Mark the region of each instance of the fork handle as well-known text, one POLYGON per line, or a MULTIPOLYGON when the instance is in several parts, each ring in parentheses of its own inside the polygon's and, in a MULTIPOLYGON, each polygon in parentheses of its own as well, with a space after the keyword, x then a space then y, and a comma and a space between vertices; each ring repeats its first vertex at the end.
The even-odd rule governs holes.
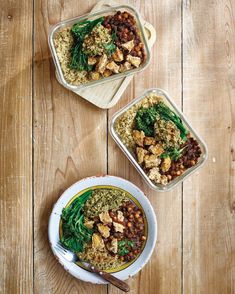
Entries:
POLYGON ((102 271, 98 269, 93 266, 90 266, 90 270, 94 273, 100 276, 104 279, 118 288, 123 291, 126 292, 130 291, 130 289, 129 285, 125 282, 106 272, 102 271))

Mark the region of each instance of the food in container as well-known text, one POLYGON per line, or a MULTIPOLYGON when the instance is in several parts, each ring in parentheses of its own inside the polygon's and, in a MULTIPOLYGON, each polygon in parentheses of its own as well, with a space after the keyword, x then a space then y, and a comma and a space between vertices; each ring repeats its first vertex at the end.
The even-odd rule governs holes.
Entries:
POLYGON ((138 13, 132 8, 128 6, 118 6, 105 11, 85 16, 58 24, 52 30, 49 39, 49 43, 58 72, 61 80, 65 86, 71 89, 78 89, 79 86, 96 84, 100 82, 118 77, 126 76, 127 74, 134 73, 144 68, 149 63, 149 53, 143 29, 139 19, 138 13))
POLYGON ((116 270, 127 266, 136 259, 143 250, 147 237, 146 238, 147 227, 145 214, 138 202, 135 202, 131 195, 125 191, 115 187, 107 187, 103 188, 99 187, 94 189, 89 189, 85 191, 80 195, 76 197, 62 210, 61 219, 61 227, 60 242, 66 247, 78 255, 80 259, 93 265, 103 270, 116 270))
MULTIPOLYGON (((119 279, 125 280, 135 275, 143 268, 150 258, 153 252, 157 237, 157 222, 155 213, 148 199, 140 189, 132 183, 122 178, 109 175, 103 176, 94 176, 82 179, 68 188, 60 197, 54 205, 50 216, 48 230, 49 242, 52 250, 57 259, 68 273, 81 280, 97 284, 107 284, 107 281, 87 270, 86 265, 81 261, 73 263, 63 258, 56 249, 56 246, 64 236, 68 239, 63 233, 62 220, 63 210, 68 208, 73 203, 82 196, 79 202, 84 205, 77 215, 78 219, 77 226, 85 226, 85 210, 92 219, 96 213, 96 206, 100 210, 102 205, 93 205, 94 198, 95 194, 104 200, 106 195, 107 189, 113 197, 120 196, 121 201, 108 201, 102 208, 104 212, 98 219, 100 223, 107 223, 110 228, 109 234, 115 233, 115 229, 112 223, 122 221, 122 215, 119 211, 122 205, 122 200, 127 205, 123 207, 124 224, 126 228, 123 232, 126 238, 118 247, 124 260, 122 266, 118 267, 111 263, 110 270, 106 269, 104 271, 112 273, 119 279), (140 249, 140 252, 133 252, 135 258, 126 258, 131 251, 140 249), (136 243, 137 239, 140 239, 140 244, 136 244, 137 248, 132 247, 132 242, 136 243), (110 205, 112 205, 113 215, 108 210, 110 205), (95 192, 90 195, 90 190, 95 192), (110 225, 110 218, 112 218, 112 222, 110 225), (131 228, 128 222, 132 223, 131 228), (84 219, 79 219, 83 215, 84 219), (85 209, 86 202, 88 207, 85 209), (109 218, 107 215, 107 210, 109 214, 109 218), (118 193, 117 196, 112 195, 118 193)), ((95 229, 97 234, 104 233, 106 229, 100 228, 100 233, 92 221, 86 223, 88 229, 95 229)), ((76 246, 76 241, 66 245, 71 249, 70 245, 76 246)), ((75 250, 81 251, 81 243, 75 250)), ((122 236, 113 236, 121 241, 122 236)), ((111 251, 111 245, 116 246, 114 240, 114 244, 107 245, 111 251)), ((81 252, 77 254, 85 254, 85 250, 81 252)), ((103 240, 104 244, 107 241, 103 240)))
POLYGON ((186 176, 193 171, 203 163, 207 156, 207 150, 205 145, 188 123, 184 116, 177 108, 165 92, 159 89, 152 89, 147 91, 144 95, 134 101, 115 115, 111 123, 111 134, 115 140, 125 152, 151 187, 157 190, 167 190, 171 188, 186 176))

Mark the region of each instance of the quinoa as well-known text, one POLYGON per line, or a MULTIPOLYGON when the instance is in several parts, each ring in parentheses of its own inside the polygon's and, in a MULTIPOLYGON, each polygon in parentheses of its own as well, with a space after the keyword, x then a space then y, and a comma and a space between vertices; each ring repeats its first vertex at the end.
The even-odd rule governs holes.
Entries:
POLYGON ((54 43, 57 54, 61 67, 65 80, 69 83, 73 85, 79 85, 88 82, 88 75, 86 71, 78 71, 70 68, 69 66, 71 59, 71 55, 70 51, 73 44, 73 37, 71 33, 71 27, 68 27, 61 29, 56 35, 54 39, 54 43))
POLYGON ((128 194, 126 192, 118 190, 119 189, 94 189, 92 193, 92 197, 86 202, 85 207, 85 216, 88 218, 92 218, 99 215, 102 211, 103 212, 107 211, 111 209, 115 210, 124 202, 129 200, 128 194))
POLYGON ((155 136, 158 140, 158 141, 162 142, 163 147, 167 148, 168 147, 172 147, 179 148, 183 141, 180 136, 180 132, 179 130, 172 121, 168 121, 158 118, 157 117, 155 124, 154 123, 155 136))
POLYGON ((163 101, 163 99, 153 93, 150 93, 150 94, 134 105, 120 117, 119 117, 115 123, 114 127, 116 132, 123 143, 129 150, 130 151, 132 151, 135 145, 135 143, 132 136, 132 133, 134 129, 134 123, 135 117, 139 108, 143 107, 144 108, 148 108, 161 101, 163 101))
POLYGON ((112 39, 108 29, 103 26, 104 25, 98 24, 100 25, 95 26, 90 34, 85 37, 83 45, 83 49, 86 54, 94 56, 97 55, 102 55, 104 52, 105 54, 105 45, 106 45, 112 42, 112 39))
POLYGON ((92 246, 87 244, 84 252, 78 254, 78 255, 80 259, 90 263, 94 266, 102 270, 106 270, 115 269, 123 265, 125 262, 118 258, 118 255, 113 255, 104 247, 100 252, 96 249, 92 248, 92 246))

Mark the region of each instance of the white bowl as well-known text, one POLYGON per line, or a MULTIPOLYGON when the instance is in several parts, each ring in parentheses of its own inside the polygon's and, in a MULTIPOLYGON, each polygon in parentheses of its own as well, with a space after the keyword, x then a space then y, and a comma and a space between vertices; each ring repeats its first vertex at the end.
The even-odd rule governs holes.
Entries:
POLYGON ((96 176, 83 179, 74 184, 63 193, 54 206, 50 218, 48 231, 50 244, 54 254, 65 270, 78 279, 96 284, 107 284, 107 282, 100 277, 84 269, 78 265, 67 261, 56 251, 55 244, 59 242, 59 227, 62 210, 74 196, 85 189, 100 186, 110 186, 120 188, 131 194, 134 199, 139 203, 146 216, 147 230, 148 228, 147 238, 144 249, 134 262, 124 269, 111 274, 122 280, 125 280, 139 272, 149 260, 154 249, 157 238, 157 220, 153 209, 149 201, 145 195, 137 186, 126 180, 118 177, 106 175, 107 176, 96 176))

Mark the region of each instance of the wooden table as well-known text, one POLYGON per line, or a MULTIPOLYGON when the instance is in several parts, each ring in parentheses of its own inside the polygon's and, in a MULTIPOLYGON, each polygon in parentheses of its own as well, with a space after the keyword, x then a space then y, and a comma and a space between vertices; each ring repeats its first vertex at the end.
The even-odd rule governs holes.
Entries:
POLYGON ((48 243, 47 233, 48 219, 53 204, 64 190, 79 179, 90 175, 107 173, 123 177, 133 182, 146 192, 157 214, 159 228, 157 245, 150 262, 137 276, 129 280, 132 293, 188 293, 222 294, 235 293, 235 42, 235 2, 226 0, 208 1, 171 0, 121 1, 134 5, 149 22, 156 28, 158 39, 152 51, 152 63, 146 70, 135 77, 118 104, 109 111, 99 109, 60 86, 55 78, 54 69, 47 43, 48 30, 51 25, 61 20, 83 14, 91 9, 95 1, 72 0, 68 1, 39 0, 3 1, 1 2, 0 61, 1 88, 0 95, 0 212, 1 220, 0 231, 1 241, 0 292, 10 294, 45 293, 113 294, 121 292, 111 286, 97 286, 78 281, 65 272, 53 256, 48 243), (210 155, 205 166, 176 189, 168 193, 157 193, 150 190, 108 134, 107 123, 113 113, 125 105, 145 89, 157 86, 168 91, 207 143, 210 155))

